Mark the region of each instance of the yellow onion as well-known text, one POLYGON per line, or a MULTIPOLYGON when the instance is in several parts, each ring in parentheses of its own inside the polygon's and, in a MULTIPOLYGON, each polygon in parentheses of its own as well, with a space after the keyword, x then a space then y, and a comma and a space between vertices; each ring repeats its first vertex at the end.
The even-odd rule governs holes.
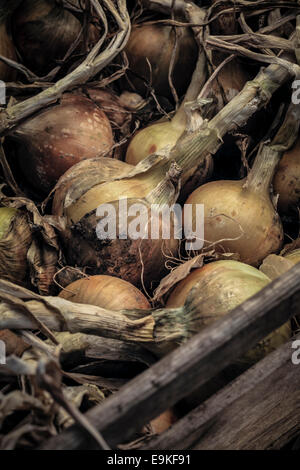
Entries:
POLYGON ((200 208, 196 204, 204 204, 204 231, 205 247, 211 245, 218 251, 239 253, 241 261, 257 267, 267 255, 279 251, 283 241, 283 230, 281 221, 270 198, 270 186, 279 158, 278 153, 265 149, 259 153, 247 178, 237 181, 225 180, 210 182, 198 188, 188 197, 186 204, 193 204, 193 221, 195 225, 195 217, 200 208))
POLYGON ((80 279, 67 286, 59 295, 62 298, 78 303, 94 305, 103 308, 115 310, 115 311, 123 309, 149 309, 150 305, 145 296, 134 286, 130 283, 116 277, 101 275, 97 275, 80 279))
POLYGON ((300 195, 300 139, 298 138, 293 148, 284 154, 277 168, 273 181, 274 192, 279 195, 278 202, 278 209, 280 213, 288 214, 294 211, 299 207, 300 195))
MULTIPOLYGON (((234 59, 228 63, 224 65, 218 74, 216 79, 212 83, 211 91, 208 93, 208 97, 214 96, 217 102, 217 111, 219 111, 241 91, 245 85, 250 79, 250 75, 237 59, 234 59)), ((225 58, 222 54, 217 57, 219 58, 215 57, 214 63, 217 67, 225 58)))
MULTIPOLYGON (((46 74, 55 67, 61 59, 62 61, 69 50, 76 42, 80 34, 82 34, 75 50, 76 54, 85 52, 85 39, 82 33, 83 21, 74 16, 74 14, 60 5, 54 0, 23 0, 21 4, 14 14, 12 19, 13 35, 16 46, 21 55, 25 65, 34 72, 40 74, 46 74)), ((93 25, 89 25, 87 35, 87 43, 93 45, 97 40, 98 34, 97 30, 93 25)), ((79 8, 81 3, 77 0, 71 0, 70 5, 79 8)))
POLYGON ((0 278, 6 279, 17 284, 24 284, 26 279, 27 269, 27 254, 32 242, 32 233, 28 218, 26 214, 16 209, 12 208, 0 207, 0 278))
MULTIPOLYGON (((191 321, 190 329, 195 328, 199 331, 206 326, 213 323, 216 319, 228 313, 246 300, 254 295, 263 288, 271 281, 266 275, 255 268, 246 264, 237 261, 227 260, 213 262, 193 271, 183 280, 179 282, 167 300, 167 308, 177 308, 183 306, 190 292, 194 289, 192 295, 197 306, 197 316, 191 321)), ((291 337, 291 330, 290 321, 269 335, 242 358, 241 357, 240 362, 250 364, 256 362, 272 351, 291 337)))
MULTIPOLYGON (((170 66, 176 38, 176 34, 173 27, 158 24, 154 25, 148 25, 137 25, 133 27, 129 40, 125 48, 125 52, 129 61, 129 70, 127 73, 127 80, 123 81, 124 86, 143 95, 147 93, 147 86, 153 88, 156 94, 172 98, 172 94, 168 78, 170 66)), ((178 42, 175 55, 172 79, 177 94, 181 96, 186 90, 192 75, 197 59, 197 46, 192 33, 188 28, 178 28, 178 42)))
POLYGON ((110 123, 104 112, 94 103, 89 99, 81 95, 64 94, 59 104, 53 106, 42 111, 37 115, 27 120, 16 129, 12 135, 18 142, 18 160, 22 173, 30 184, 43 194, 47 194, 54 186, 59 178, 68 169, 79 161, 99 156, 110 155, 113 144, 113 137, 110 123))

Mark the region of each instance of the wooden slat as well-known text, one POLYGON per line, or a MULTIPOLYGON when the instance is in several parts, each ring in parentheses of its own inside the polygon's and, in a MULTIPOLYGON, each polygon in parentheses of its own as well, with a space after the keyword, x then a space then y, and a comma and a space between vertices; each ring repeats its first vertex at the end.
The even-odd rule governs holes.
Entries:
MULTIPOLYGON (((293 350, 291 341, 268 356, 229 385, 187 415, 162 435, 154 438, 143 447, 144 450, 178 449, 237 450, 249 450, 280 449, 300 433, 300 365, 294 365, 291 360, 293 350)), ((296 339, 300 339, 300 335, 296 339)))
MULTIPOLYGON (((274 281, 257 294, 227 315, 196 335, 185 344, 173 352, 123 387, 118 393, 106 400, 103 404, 88 411, 87 416, 112 447, 130 438, 145 424, 182 398, 201 386, 272 331, 300 312, 300 263, 274 281)), ((88 438, 77 426, 72 426, 60 435, 51 439, 41 447, 45 449, 67 449, 86 448, 89 443, 88 438)))

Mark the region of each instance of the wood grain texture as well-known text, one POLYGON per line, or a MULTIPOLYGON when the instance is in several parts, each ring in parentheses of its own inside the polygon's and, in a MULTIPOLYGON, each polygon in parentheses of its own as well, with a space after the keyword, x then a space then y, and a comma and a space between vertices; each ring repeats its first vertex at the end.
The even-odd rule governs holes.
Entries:
MULTIPOLYGON (((145 424, 214 376, 234 360, 248 350, 269 333, 300 312, 300 263, 289 271, 274 281, 256 295, 200 333, 123 387, 118 393, 111 397, 100 406, 88 411, 87 416, 102 434, 112 447, 130 438, 145 424)), ((43 445, 42 449, 66 449, 87 448, 91 443, 83 432, 74 425, 59 436, 52 438, 43 445)))
MULTIPOLYGON (((143 447, 144 450, 177 449, 220 450, 245 450, 280 449, 300 433, 300 365, 296 366, 292 362, 292 340, 271 354, 215 395, 187 415, 162 435, 154 438, 143 447)), ((300 339, 299 335, 294 339, 300 339)))

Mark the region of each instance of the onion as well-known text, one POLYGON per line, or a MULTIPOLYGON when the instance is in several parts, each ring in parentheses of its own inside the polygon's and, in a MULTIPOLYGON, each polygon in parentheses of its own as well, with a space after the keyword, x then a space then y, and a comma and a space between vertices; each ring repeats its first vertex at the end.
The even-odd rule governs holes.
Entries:
MULTIPOLYGON (((41 74, 46 74, 61 60, 62 60, 81 34, 80 40, 75 50, 76 53, 81 53, 85 51, 84 38, 82 34, 82 25, 80 20, 75 17, 72 13, 61 6, 54 0, 23 0, 21 4, 12 17, 13 35, 15 43, 23 59, 26 66, 36 73, 41 74)), ((97 41, 98 34, 96 29, 93 25, 89 25, 87 42, 93 44, 97 41)), ((79 7, 81 3, 77 0, 72 0, 71 5, 79 7)))
MULTIPOLYGON (((188 128, 188 119, 187 112, 185 108, 187 104, 195 101, 206 79, 207 70, 206 69, 206 59, 201 48, 198 53, 198 58, 197 62, 190 85, 184 99, 174 117, 169 121, 160 121, 150 125, 135 134, 128 147, 126 155, 126 162, 133 165, 136 165, 150 155, 156 152, 160 152, 168 147, 170 149, 174 147, 179 139, 188 128)), ((184 192, 189 191, 198 185, 206 181, 212 172, 213 167, 211 155, 209 153, 201 164, 193 168, 184 175, 182 183, 185 187, 184 192)), ((201 117, 196 122, 189 124, 193 130, 201 125, 203 121, 201 117)))
POLYGON ((280 213, 287 214, 297 210, 299 206, 300 198, 300 139, 298 138, 293 148, 284 154, 278 166, 273 182, 274 192, 279 195, 278 202, 278 209, 280 213))
POLYGON ((115 311, 123 309, 149 309, 150 307, 149 303, 144 295, 133 285, 123 280, 112 276, 98 275, 80 279, 72 283, 58 295, 61 297, 74 302, 93 305, 103 308, 115 310, 115 311))
MULTIPOLYGON (((144 96, 148 90, 146 84, 153 89, 157 95, 164 96, 172 98, 168 75, 176 38, 174 28, 167 26, 157 24, 155 25, 148 25, 134 26, 125 49, 129 62, 129 72, 127 72, 128 80, 124 84, 127 88, 131 89, 130 84, 133 84, 133 90, 144 96)), ((197 58, 197 46, 192 33, 188 28, 178 28, 178 42, 175 55, 172 77, 173 84, 178 95, 181 96, 186 90, 194 70, 197 58)))
POLYGON ((32 233, 27 216, 25 213, 13 208, 1 207, 0 210, 0 278, 6 279, 12 282, 24 285, 27 272, 27 253, 32 242, 32 233))
MULTIPOLYGON (((232 126, 233 115, 240 123, 236 109, 243 103, 247 104, 257 96, 257 86, 268 86, 269 78, 262 72, 254 83, 249 83, 246 89, 206 125, 195 132, 182 137, 166 158, 154 154, 141 161, 136 167, 108 158, 82 161, 69 170, 58 182, 55 192, 52 211, 53 215, 62 217, 65 225, 61 232, 66 250, 67 263, 72 266, 88 266, 93 269, 88 274, 107 274, 119 277, 140 286, 142 277, 145 283, 158 280, 165 269, 165 262, 168 257, 177 256, 178 241, 171 236, 168 240, 146 238, 142 236, 137 240, 121 239, 117 233, 117 239, 106 241, 97 239, 96 228, 99 219, 96 215, 97 209, 102 204, 117 204, 120 198, 128 198, 131 205, 136 200, 144 202, 148 209, 150 204, 167 205, 173 205, 178 195, 178 178, 183 178, 210 153, 214 153, 219 145, 220 139, 232 126)), ((243 120, 256 107, 244 106, 243 120)), ((157 225, 161 227, 160 219, 157 225)), ((279 235, 282 237, 282 228, 279 235)))
MULTIPOLYGON (((52 211, 54 215, 66 217, 66 229, 62 232, 66 253, 67 260, 70 265, 88 266, 93 274, 107 274, 119 277, 139 286, 144 282, 148 284, 152 281, 159 280, 165 269, 166 253, 171 256, 175 254, 178 246, 178 240, 174 239, 172 228, 170 239, 165 240, 161 239, 161 220, 159 216, 160 235, 159 239, 145 238, 145 230, 151 231, 151 222, 147 228, 141 227, 141 237, 135 240, 129 239, 121 239, 118 234, 122 232, 123 226, 119 227, 118 219, 116 220, 117 238, 112 240, 101 240, 97 238, 96 229, 99 219, 96 215, 97 208, 103 204, 111 204, 119 213, 119 198, 127 197, 128 209, 135 203, 142 203, 148 212, 150 221, 150 203, 168 203, 173 188, 168 175, 164 179, 160 169, 153 174, 143 173, 131 178, 125 178, 133 168, 129 165, 117 160, 107 158, 84 161, 78 164, 67 172, 59 182, 54 197, 52 211), (153 198, 149 200, 145 197, 152 192, 153 198), (123 178, 114 180, 113 178, 123 178)), ((133 217, 128 217, 124 224, 129 224, 133 217)))
POLYGON ((172 148, 187 128, 187 117, 185 105, 190 102, 195 101, 206 79, 206 59, 202 50, 199 50, 197 63, 188 90, 182 103, 174 117, 169 121, 165 121, 154 123, 140 131, 134 136, 129 145, 126 155, 126 162, 130 164, 135 165, 148 156, 168 146, 172 148))
POLYGON ((293 250, 284 255, 284 258, 288 259, 290 261, 295 264, 299 263, 300 261, 300 249, 295 249, 297 250, 293 250))
MULTIPOLYGON (((274 173, 280 157, 277 152, 268 151, 268 147, 264 147, 258 155, 248 177, 239 181, 222 180, 208 183, 198 188, 188 198, 185 204, 204 204, 204 231, 205 247, 213 243, 216 251, 234 252, 239 254, 241 261, 257 267, 268 254, 279 251, 283 241, 283 228, 279 217, 271 200, 269 190, 274 173)), ((197 207, 193 207, 193 217, 195 218, 197 207)))
POLYGON ((106 89, 100 88, 92 88, 88 87, 86 90, 89 98, 93 101, 104 111, 110 122, 114 128, 119 129, 125 125, 131 122, 132 116, 130 112, 124 105, 124 100, 122 103, 121 97, 119 97, 111 91, 106 89))
MULTIPOLYGON (((10 36, 7 29, 6 17, 4 15, 4 18, 0 18, 0 55, 5 57, 16 61, 17 59, 14 45, 10 36)), ((16 70, 13 68, 8 66, 4 62, 0 61, 0 80, 5 82, 12 81, 16 78, 17 74, 16 70)), ((1 11, 1 15, 3 14, 1 11)))
POLYGON ((110 154, 113 143, 112 130, 108 119, 103 111, 89 99, 81 95, 65 94, 62 98, 60 103, 42 111, 36 116, 27 120, 16 129, 12 135, 20 143, 18 151, 20 167, 23 174, 28 182, 42 193, 46 194, 52 189, 61 175, 73 165, 82 160, 102 155, 110 154))
MULTIPOLYGON (((228 313, 246 300, 254 295, 271 281, 266 275, 255 268, 246 264, 237 261, 225 260, 213 262, 193 271, 183 280, 178 284, 170 295, 167 301, 167 308, 177 308, 183 306, 190 292, 197 306, 197 314, 191 323, 190 328, 199 331, 206 326, 212 323, 218 318, 228 313)), ((256 362, 285 342, 291 337, 291 330, 290 321, 269 335, 253 349, 240 359, 240 362, 250 364, 256 362)))

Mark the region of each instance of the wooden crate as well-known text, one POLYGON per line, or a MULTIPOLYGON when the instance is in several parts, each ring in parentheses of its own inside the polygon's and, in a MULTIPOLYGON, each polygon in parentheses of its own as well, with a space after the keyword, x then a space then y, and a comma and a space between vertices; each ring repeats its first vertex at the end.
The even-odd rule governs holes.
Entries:
MULTIPOLYGON (((86 415, 91 422, 102 434, 112 449, 132 438, 142 426, 200 386, 205 384, 219 372, 263 338, 291 318, 300 314, 300 263, 235 309, 228 315, 220 319, 121 388, 119 392, 109 398, 102 404, 90 410, 86 415)), ((161 435, 151 438, 142 449, 280 449, 300 434, 300 365, 292 364, 292 345, 295 340, 300 339, 300 334, 268 356, 180 420, 171 428, 161 435)), ((93 444, 82 430, 74 425, 57 437, 52 438, 43 445, 43 449, 83 449, 92 448, 93 444)))

